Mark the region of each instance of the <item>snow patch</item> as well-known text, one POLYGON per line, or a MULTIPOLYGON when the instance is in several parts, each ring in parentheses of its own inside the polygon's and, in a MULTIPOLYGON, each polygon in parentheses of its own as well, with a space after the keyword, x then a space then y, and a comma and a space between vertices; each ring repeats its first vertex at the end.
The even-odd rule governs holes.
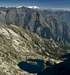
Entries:
POLYGON ((24 6, 22 6, 18 6, 15 8, 20 8, 24 6))
POLYGON ((35 9, 40 9, 40 7, 36 6, 27 6, 28 8, 35 9))

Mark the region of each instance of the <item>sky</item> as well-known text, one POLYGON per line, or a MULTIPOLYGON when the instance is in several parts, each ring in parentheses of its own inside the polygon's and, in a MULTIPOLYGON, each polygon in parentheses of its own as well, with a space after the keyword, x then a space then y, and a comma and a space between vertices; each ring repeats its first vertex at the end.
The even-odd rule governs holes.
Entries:
POLYGON ((70 8, 70 0, 0 0, 0 6, 18 6, 22 5, 25 6, 23 5, 28 6, 38 6, 44 8, 70 8))

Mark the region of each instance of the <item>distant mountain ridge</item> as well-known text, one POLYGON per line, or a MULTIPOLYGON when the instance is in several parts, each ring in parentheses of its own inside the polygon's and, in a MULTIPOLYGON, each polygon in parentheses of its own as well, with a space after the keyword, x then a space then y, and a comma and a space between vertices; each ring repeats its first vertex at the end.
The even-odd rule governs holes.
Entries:
POLYGON ((65 43, 69 43, 70 41, 70 12, 68 11, 58 10, 60 11, 48 10, 49 9, 45 10, 35 9, 30 9, 26 7, 23 6, 19 8, 12 7, 6 8, 2 8, 1 6, 0 11, 0 22, 1 24, 5 24, 9 25, 11 24, 20 25, 31 31, 36 33, 43 37, 51 39, 49 38, 51 38, 55 39, 53 40, 61 41, 65 43))

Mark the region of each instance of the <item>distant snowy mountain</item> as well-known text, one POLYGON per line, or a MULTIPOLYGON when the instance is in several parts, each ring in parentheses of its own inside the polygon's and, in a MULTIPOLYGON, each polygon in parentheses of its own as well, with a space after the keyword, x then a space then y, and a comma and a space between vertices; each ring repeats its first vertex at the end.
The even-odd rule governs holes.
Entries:
POLYGON ((36 6, 27 6, 28 8, 35 9, 40 9, 40 7, 36 6))
POLYGON ((20 8, 24 6, 22 6, 18 6, 15 8, 20 8))
POLYGON ((32 9, 40 9, 40 7, 36 6, 17 6, 16 8, 26 7, 32 9))

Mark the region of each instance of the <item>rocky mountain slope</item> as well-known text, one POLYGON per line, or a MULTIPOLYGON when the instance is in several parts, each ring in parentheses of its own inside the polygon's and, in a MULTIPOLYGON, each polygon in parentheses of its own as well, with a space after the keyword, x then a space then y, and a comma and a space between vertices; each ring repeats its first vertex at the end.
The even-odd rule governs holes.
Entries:
POLYGON ((59 60, 60 56, 64 53, 64 51, 59 45, 59 44, 54 42, 54 40, 50 41, 52 40, 45 39, 38 36, 37 34, 27 31, 23 28, 19 26, 14 25, 10 24, 12 25, 1 25, 0 28, 0 71, 1 75, 22 75, 26 74, 24 75, 29 75, 29 73, 25 71, 23 71, 19 68, 17 64, 22 61, 26 61, 28 59, 40 59, 44 60, 45 63, 47 61, 50 60, 50 62, 58 63, 60 62, 59 60))

